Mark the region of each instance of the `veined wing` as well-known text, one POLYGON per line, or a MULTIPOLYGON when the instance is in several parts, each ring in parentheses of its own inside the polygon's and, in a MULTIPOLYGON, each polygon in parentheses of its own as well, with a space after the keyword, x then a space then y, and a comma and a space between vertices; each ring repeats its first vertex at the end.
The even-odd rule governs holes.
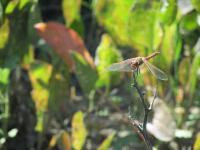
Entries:
POLYGON ((133 70, 131 67, 129 62, 127 61, 129 60, 127 60, 117 63, 115 63, 107 67, 109 68, 106 68, 110 71, 114 71, 127 72, 132 72, 133 70))
POLYGON ((142 59, 144 63, 147 67, 150 72, 158 79, 163 80, 168 80, 168 78, 166 74, 161 70, 151 64, 144 58, 142 59))

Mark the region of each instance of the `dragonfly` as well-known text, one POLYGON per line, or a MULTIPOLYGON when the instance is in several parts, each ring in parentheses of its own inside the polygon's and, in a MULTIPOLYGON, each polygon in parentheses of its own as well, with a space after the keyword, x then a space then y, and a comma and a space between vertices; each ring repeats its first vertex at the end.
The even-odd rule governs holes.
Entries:
POLYGON ((150 55, 146 57, 138 57, 132 58, 116 63, 110 65, 107 69, 110 71, 128 72, 133 72, 137 71, 138 72, 139 68, 143 63, 147 68, 153 75, 154 76, 158 79, 163 80, 168 80, 168 78, 166 74, 161 70, 148 62, 148 60, 154 57, 160 53, 161 52, 155 52, 150 55))

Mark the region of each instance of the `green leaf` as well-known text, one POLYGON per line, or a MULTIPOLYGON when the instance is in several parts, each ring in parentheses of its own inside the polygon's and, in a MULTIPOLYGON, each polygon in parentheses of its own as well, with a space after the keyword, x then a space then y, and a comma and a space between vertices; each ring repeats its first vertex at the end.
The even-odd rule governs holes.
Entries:
POLYGON ((159 12, 159 3, 154 1, 150 2, 146 0, 142 1, 126 0, 125 1, 117 0, 112 0, 108 1, 96 1, 93 3, 94 9, 93 8, 95 15, 96 15, 99 22, 111 35, 114 39, 116 41, 121 45, 129 45, 135 48, 146 49, 146 48, 151 49, 156 48, 161 40, 160 36, 161 34, 161 30, 159 26, 158 17, 157 13, 159 12))
POLYGON ((0 68, 0 83, 3 84, 7 85, 9 81, 9 77, 10 71, 8 68, 0 68))
POLYGON ((180 22, 180 28, 184 31, 192 31, 198 28, 199 26, 197 22, 197 16, 198 16, 197 12, 194 11, 184 16, 183 17, 180 22))
POLYGON ((27 4, 28 4, 33 0, 20 0, 19 4, 19 8, 20 10, 24 8, 27 4))
POLYGON ((105 33, 102 37, 101 42, 96 51, 96 56, 95 60, 97 63, 97 69, 99 77, 99 78, 96 85, 97 87, 101 87, 106 86, 106 87, 110 86, 111 83, 115 84, 119 83, 119 79, 120 75, 118 72, 108 72, 110 71, 106 69, 110 64, 121 61, 122 59, 122 57, 120 53, 114 45, 111 38, 107 35, 105 33))
POLYGON ((195 141, 193 147, 194 150, 199 150, 200 148, 200 132, 198 132, 196 136, 195 141))
POLYGON ((62 3, 62 7, 63 13, 65 20, 66 21, 68 26, 75 20, 80 20, 80 12, 81 0, 63 0, 62 3))
POLYGON ((58 64, 54 64, 54 66, 50 80, 49 87, 49 93, 48 109, 51 113, 53 115, 57 117, 55 118, 60 118, 60 120, 61 120, 65 119, 60 117, 64 116, 59 114, 67 114, 68 106, 69 89, 70 88, 69 85, 70 80, 69 77, 69 72, 68 68, 64 62, 59 60, 59 62, 58 64))
POLYGON ((19 0, 13 0, 9 2, 5 10, 6 15, 7 14, 11 14, 15 9, 19 2, 19 0))
POLYGON ((0 49, 4 48, 7 42, 9 35, 10 30, 9 29, 9 23, 8 19, 5 19, 3 24, 1 25, 0 30, 0 40, 1 38, 0 43, 0 49))
POLYGON ((160 19, 163 24, 169 25, 176 19, 177 7, 177 0, 165 0, 167 1, 162 1, 162 7, 160 11, 161 11, 160 15, 160 19))
POLYGON ((98 148, 98 150, 108 150, 112 142, 115 135, 115 133, 113 133, 107 137, 98 148))
POLYGON ((189 84, 190 96, 192 97, 195 91, 197 83, 198 75, 198 71, 200 68, 200 52, 197 52, 197 53, 194 58, 192 64, 190 73, 189 84))
POLYGON ((99 23, 105 28, 109 31, 110 34, 114 37, 117 42, 123 45, 124 44, 128 43, 129 40, 127 36, 127 30, 129 15, 131 12, 131 8, 134 1, 132 0, 108 0, 110 1, 102 0, 97 0, 93 1, 93 10, 97 18, 99 23))
POLYGON ((185 58, 180 62, 179 66, 180 67, 175 69, 178 69, 178 78, 177 78, 179 81, 181 85, 186 85, 187 81, 188 83, 189 76, 188 69, 189 71, 191 66, 190 59, 189 58, 185 58))
POLYGON ((72 145, 75 150, 81 150, 85 142, 87 135, 87 131, 84 124, 83 112, 79 111, 75 113, 72 119, 72 145))
POLYGON ((95 85, 97 80, 97 74, 96 70, 95 70, 92 68, 91 67, 80 54, 76 52, 72 52, 72 56, 75 64, 75 73, 77 77, 81 87, 85 94, 85 95, 89 95, 90 92, 95 89, 95 85))
POLYGON ((200 1, 198 0, 191 0, 191 2, 194 8, 199 12, 200 12, 200 1))
POLYGON ((52 71, 52 67, 51 65, 44 62, 35 61, 33 64, 31 64, 29 71, 29 75, 32 85, 33 89, 31 93, 31 94, 36 106, 37 116, 37 121, 36 130, 38 131, 42 131, 43 129, 43 117, 44 113, 47 109, 49 96, 49 91, 48 89, 49 81, 52 71))
POLYGON ((34 25, 39 22, 41 22, 41 13, 39 7, 37 3, 35 3, 35 4, 31 6, 28 20, 28 36, 30 41, 34 44, 36 44, 39 38, 37 34, 34 29, 34 25))
POLYGON ((135 47, 149 50, 153 50, 157 48, 160 43, 161 38, 162 34, 162 31, 160 27, 158 19, 159 7, 159 3, 155 2, 157 1, 152 1, 150 4, 149 1, 142 2, 144 3, 137 1, 139 2, 135 4, 130 15, 127 32, 127 36, 129 37, 131 41, 130 41, 132 44, 133 42, 135 47), (146 6, 149 5, 148 7, 146 6))

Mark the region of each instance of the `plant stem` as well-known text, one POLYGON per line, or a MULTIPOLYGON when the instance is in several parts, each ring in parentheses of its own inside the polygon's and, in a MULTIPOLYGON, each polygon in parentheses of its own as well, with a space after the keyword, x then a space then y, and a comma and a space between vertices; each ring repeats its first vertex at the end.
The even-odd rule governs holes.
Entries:
POLYGON ((149 112, 152 110, 148 108, 145 102, 144 97, 144 96, 138 85, 135 74, 133 71, 134 88, 135 87, 138 93, 144 109, 144 117, 142 129, 142 133, 144 137, 144 141, 146 145, 149 150, 152 150, 152 145, 149 138, 146 130, 146 126, 149 112))

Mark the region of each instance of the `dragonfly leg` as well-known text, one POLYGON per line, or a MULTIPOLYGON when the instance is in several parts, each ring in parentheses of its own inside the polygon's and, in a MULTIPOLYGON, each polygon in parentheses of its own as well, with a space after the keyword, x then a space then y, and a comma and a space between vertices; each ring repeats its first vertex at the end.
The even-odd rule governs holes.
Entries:
POLYGON ((138 66, 136 69, 136 80, 137 78, 140 73, 140 68, 138 66))

